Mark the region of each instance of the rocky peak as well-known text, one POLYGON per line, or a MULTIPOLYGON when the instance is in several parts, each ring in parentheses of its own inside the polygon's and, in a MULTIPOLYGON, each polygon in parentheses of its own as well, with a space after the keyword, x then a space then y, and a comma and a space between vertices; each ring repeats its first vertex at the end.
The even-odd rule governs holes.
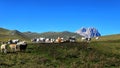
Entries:
POLYGON ((92 27, 88 28, 82 28, 76 31, 76 33, 87 38, 89 38, 101 36, 101 35, 96 28, 92 27))

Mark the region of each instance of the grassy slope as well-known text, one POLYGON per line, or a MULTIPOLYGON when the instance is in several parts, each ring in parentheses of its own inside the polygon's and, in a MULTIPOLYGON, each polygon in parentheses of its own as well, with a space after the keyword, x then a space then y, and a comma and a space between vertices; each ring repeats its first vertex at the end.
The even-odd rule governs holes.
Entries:
POLYGON ((37 38, 41 37, 50 38, 55 38, 55 39, 59 37, 68 38, 74 36, 77 38, 81 38, 81 36, 75 33, 67 31, 62 31, 64 32, 48 32, 40 33, 26 32, 22 33, 26 35, 27 35, 31 38, 37 38))
MULTIPOLYGON (((99 41, 119 41, 120 39, 120 34, 115 34, 117 35, 109 35, 100 37, 99 41)), ((95 38, 92 40, 96 41, 95 38)))
POLYGON ((0 28, 0 41, 4 42, 2 41, 8 41, 10 39, 17 39, 30 41, 31 38, 37 38, 41 37, 50 38, 54 38, 61 37, 66 38, 74 36, 77 38, 81 38, 82 37, 78 35, 78 34, 66 31, 62 32, 48 32, 42 33, 38 34, 40 33, 25 32, 23 33, 16 30, 10 30, 2 28, 0 28))
POLYGON ((2 28, 0 28, 0 41, 8 41, 10 39, 15 39, 28 40, 29 38, 24 35, 20 32, 15 30, 10 30, 2 28), (14 35, 11 34, 14 33, 14 35))
POLYGON ((71 43, 53 44, 29 44, 29 45, 26 52, 22 52, 12 53, 11 52, 7 54, 0 54, 0 67, 4 67, 9 68, 7 67, 14 68, 24 68, 28 67, 33 68, 119 68, 120 66, 120 47, 119 45, 120 43, 115 43, 97 42, 93 42, 89 43, 71 43))
POLYGON ((0 28, 0 34, 4 34, 4 35, 8 34, 9 30, 8 29, 0 28))

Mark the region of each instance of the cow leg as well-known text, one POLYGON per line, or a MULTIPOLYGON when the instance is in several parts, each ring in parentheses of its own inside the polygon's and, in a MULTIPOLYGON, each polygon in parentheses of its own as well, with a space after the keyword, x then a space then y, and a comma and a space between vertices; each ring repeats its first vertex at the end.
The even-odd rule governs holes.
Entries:
POLYGON ((3 49, 1 49, 1 52, 3 52, 3 49))
POLYGON ((7 53, 7 49, 4 49, 4 53, 7 53))

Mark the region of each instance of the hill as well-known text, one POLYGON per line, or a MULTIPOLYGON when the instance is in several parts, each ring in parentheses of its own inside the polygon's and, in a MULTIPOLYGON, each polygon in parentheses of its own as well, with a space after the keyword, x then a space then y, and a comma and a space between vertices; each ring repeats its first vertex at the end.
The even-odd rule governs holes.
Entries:
POLYGON ((117 42, 120 41, 120 34, 114 34, 112 35, 107 35, 99 37, 99 40, 95 40, 95 38, 93 38, 93 41, 102 41, 107 42, 105 41, 111 42, 109 41, 113 42, 117 42))
POLYGON ((51 32, 37 33, 29 32, 25 32, 23 33, 31 38, 37 38, 41 37, 50 38, 54 38, 61 37, 66 38, 74 36, 77 38, 81 38, 82 37, 78 34, 72 32, 66 31, 62 31, 64 32, 51 32))
POLYGON ((0 28, 0 41, 6 41, 10 39, 15 39, 28 40, 29 38, 25 35, 19 31, 17 30, 10 30, 2 28, 0 28))
POLYGON ((66 38, 74 36, 77 38, 81 38, 82 37, 78 34, 71 32, 67 31, 59 32, 50 32, 38 33, 27 31, 29 32, 21 32, 17 30, 12 30, 1 28, 0 29, 0 41, 7 41, 9 39, 15 39, 28 40, 30 41, 30 39, 35 38, 43 37, 48 38, 54 38, 61 37, 66 38))

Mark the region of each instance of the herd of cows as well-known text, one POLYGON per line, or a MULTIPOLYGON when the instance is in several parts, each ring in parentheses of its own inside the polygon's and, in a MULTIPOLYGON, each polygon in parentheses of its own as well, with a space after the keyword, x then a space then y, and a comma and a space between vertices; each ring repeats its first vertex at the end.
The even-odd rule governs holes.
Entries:
MULTIPOLYGON (((8 51, 8 45, 9 47, 12 52, 21 51, 25 51, 27 47, 27 45, 28 45, 26 41, 20 41, 19 39, 15 39, 13 40, 9 40, 6 42, 2 42, 1 45, 1 52, 3 53, 7 53, 8 51)), ((49 38, 41 38, 43 37, 39 38, 35 38, 31 39, 31 42, 36 43, 58 43, 71 42, 76 42, 76 38, 74 36, 72 37, 68 37, 70 38, 66 39, 59 37, 57 39, 49 38)), ((84 40, 87 42, 88 42, 92 39, 91 38, 87 38, 83 37, 82 36, 81 41, 85 41, 84 40)), ((96 40, 100 38, 98 37, 96 37, 96 40)))
POLYGON ((45 38, 41 37, 39 38, 35 38, 31 39, 32 42, 41 43, 56 43, 69 42, 76 42, 76 38, 73 36, 74 37, 70 37, 67 39, 61 38, 63 37, 58 37, 57 39, 51 38, 45 38))
POLYGON ((21 51, 25 51, 27 47, 27 42, 25 41, 21 41, 18 39, 14 39, 16 40, 10 40, 7 42, 2 42, 1 49, 2 54, 3 53, 7 53, 8 51, 8 45, 9 47, 10 48, 12 52, 21 51))

